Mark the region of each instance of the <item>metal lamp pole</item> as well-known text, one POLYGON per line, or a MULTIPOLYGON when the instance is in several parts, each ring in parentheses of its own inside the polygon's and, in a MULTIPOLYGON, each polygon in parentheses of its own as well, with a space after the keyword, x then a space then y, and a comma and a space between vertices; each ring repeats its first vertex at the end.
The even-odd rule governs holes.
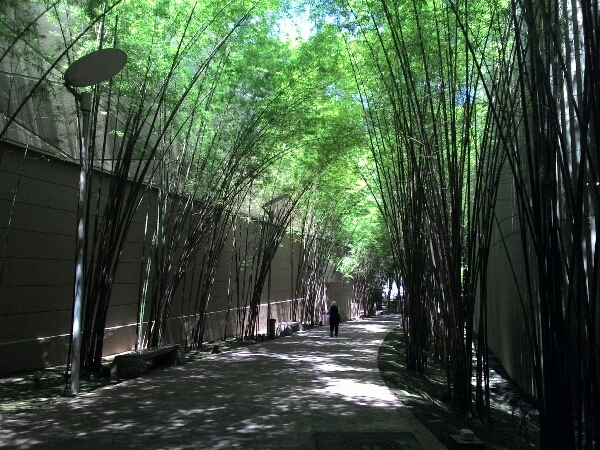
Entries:
POLYGON ((85 220, 87 212, 87 203, 86 198, 87 184, 87 180, 89 168, 89 159, 87 153, 87 142, 89 134, 89 127, 91 108, 91 93, 85 91, 78 98, 82 112, 82 126, 80 152, 80 169, 77 220, 76 252, 75 271, 74 294, 73 312, 71 358, 71 394, 77 394, 79 390, 79 383, 80 367, 82 319, 84 268, 85 231, 85 220))
POLYGON ((90 92, 77 93, 76 87, 90 87, 107 80, 119 72, 126 64, 127 56, 122 50, 114 49, 102 49, 88 54, 72 63, 64 74, 65 86, 75 97, 82 111, 82 126, 80 148, 80 171, 78 201, 74 292, 72 326, 71 365, 71 394, 75 395, 79 392, 82 331, 83 299, 83 292, 85 268, 85 257, 84 253, 86 236, 85 220, 87 213, 87 181, 89 169, 88 144, 92 96, 90 92))

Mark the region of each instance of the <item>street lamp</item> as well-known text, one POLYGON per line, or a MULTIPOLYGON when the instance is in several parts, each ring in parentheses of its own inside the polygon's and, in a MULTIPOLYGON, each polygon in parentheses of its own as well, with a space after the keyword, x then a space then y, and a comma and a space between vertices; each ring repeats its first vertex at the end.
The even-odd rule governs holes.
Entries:
POLYGON ((127 62, 127 55, 121 50, 112 48, 98 50, 81 57, 70 65, 64 75, 65 86, 74 96, 82 111, 82 124, 80 154, 80 170, 77 218, 77 231, 74 294, 73 309, 71 360, 71 394, 77 394, 79 390, 79 382, 81 343, 84 269, 85 265, 84 256, 85 238, 86 192, 87 178, 89 167, 89 159, 87 153, 87 141, 89 133, 89 128, 91 108, 91 92, 78 93, 76 87, 90 87, 107 80, 118 73, 127 62))

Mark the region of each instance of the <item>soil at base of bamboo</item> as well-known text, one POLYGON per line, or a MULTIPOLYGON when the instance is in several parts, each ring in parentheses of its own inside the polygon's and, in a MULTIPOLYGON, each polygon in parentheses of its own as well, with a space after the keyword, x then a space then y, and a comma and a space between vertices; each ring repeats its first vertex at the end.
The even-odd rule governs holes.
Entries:
POLYGON ((526 417, 527 429, 524 429, 523 414, 519 408, 520 402, 514 402, 514 392, 510 403, 506 396, 499 393, 492 396, 491 423, 483 423, 472 416, 461 416, 449 410, 445 401, 448 395, 445 371, 437 364, 430 362, 427 375, 422 377, 417 374, 408 372, 406 368, 406 357, 403 330, 398 327, 387 335, 379 350, 378 365, 380 373, 387 386, 395 392, 418 420, 435 435, 438 440, 449 449, 454 449, 456 444, 450 435, 458 435, 460 429, 466 428, 471 430, 476 437, 484 441, 486 450, 529 450, 539 448, 539 428, 532 417, 526 417))

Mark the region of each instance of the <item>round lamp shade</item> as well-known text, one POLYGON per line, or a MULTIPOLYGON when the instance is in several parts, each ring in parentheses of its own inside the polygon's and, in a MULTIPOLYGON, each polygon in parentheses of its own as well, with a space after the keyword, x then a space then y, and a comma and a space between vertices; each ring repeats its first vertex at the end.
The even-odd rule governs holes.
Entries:
POLYGON ((93 86, 109 79, 120 71, 125 65, 127 61, 127 57, 126 53, 119 49, 113 48, 101 49, 85 55, 72 63, 68 68, 64 76, 66 84, 76 87, 82 87, 93 86))

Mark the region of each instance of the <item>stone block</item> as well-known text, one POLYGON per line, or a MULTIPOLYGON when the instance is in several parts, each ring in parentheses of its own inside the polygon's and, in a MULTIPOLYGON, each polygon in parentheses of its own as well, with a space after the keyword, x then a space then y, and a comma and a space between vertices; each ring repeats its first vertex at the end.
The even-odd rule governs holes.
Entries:
POLYGON ((280 332, 280 336, 291 336, 293 333, 292 329, 290 326, 286 326, 282 328, 280 332))
POLYGON ((112 363, 116 365, 118 378, 123 379, 130 379, 139 377, 148 370, 148 364, 145 358, 137 354, 116 355, 112 363))
POLYGON ((485 443, 481 440, 474 436, 473 435, 473 440, 465 440, 461 439, 461 435, 451 435, 452 440, 457 444, 453 448, 461 450, 485 450, 485 443))

